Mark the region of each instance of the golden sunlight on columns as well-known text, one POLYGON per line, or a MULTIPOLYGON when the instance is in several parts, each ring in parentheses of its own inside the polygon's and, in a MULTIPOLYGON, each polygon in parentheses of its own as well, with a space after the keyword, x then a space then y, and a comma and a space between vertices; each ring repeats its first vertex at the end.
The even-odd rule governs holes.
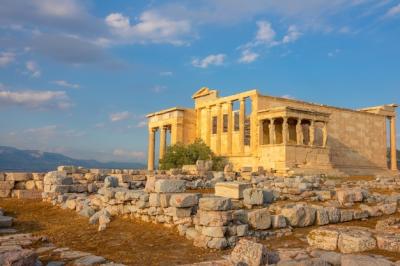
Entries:
POLYGON ((155 133, 156 129, 154 128, 149 128, 148 148, 148 170, 150 171, 154 170, 154 166, 155 148, 155 133))
POLYGON ((211 144, 211 133, 212 127, 211 110, 211 106, 208 106, 207 109, 207 121, 206 138, 206 143, 210 148, 211 144))
POLYGON ((282 136, 283 144, 287 144, 288 142, 288 120, 285 116, 283 119, 282 130, 282 136))
POLYGON ((269 132, 270 140, 270 144, 275 144, 276 140, 275 142, 275 120, 276 119, 272 118, 270 123, 269 126, 269 132))
POLYGON ((328 134, 327 129, 327 123, 329 122, 325 121, 323 125, 323 130, 322 128, 323 134, 323 147, 326 147, 327 145, 328 134))
POLYGON ((257 117, 258 103, 256 97, 251 97, 251 101, 252 107, 251 106, 250 126, 250 138, 251 150, 253 155, 256 155, 259 144, 259 130, 257 117))
POLYGON ((296 133, 297 145, 302 145, 303 143, 303 134, 301 124, 301 118, 298 118, 297 120, 296 129, 296 133))
POLYGON ((239 121, 239 150, 240 154, 243 154, 244 152, 244 134, 245 116, 245 98, 241 98, 240 101, 239 121))
POLYGON ((228 155, 232 154, 232 139, 233 117, 232 108, 233 110, 233 102, 229 101, 231 102, 228 102, 228 112, 227 110, 228 118, 228 122, 227 139, 227 153, 228 155))
POLYGON ((391 116, 390 119, 390 148, 391 157, 390 155, 391 161, 391 170, 396 171, 397 169, 397 164, 396 145, 396 118, 395 116, 391 116))
POLYGON ((160 131, 160 140, 159 155, 159 159, 162 159, 164 156, 166 148, 166 137, 167 129, 169 129, 165 126, 163 126, 160 131))
POLYGON ((199 108, 197 109, 196 110, 196 138, 201 138, 201 109, 199 108))
POLYGON ((216 153, 217 155, 221 155, 221 138, 223 129, 223 125, 222 108, 222 103, 221 103, 217 105, 217 132, 216 149, 216 153))
POLYGON ((313 120, 310 121, 310 126, 309 131, 310 141, 309 145, 312 146, 314 145, 315 133, 315 121, 313 120))

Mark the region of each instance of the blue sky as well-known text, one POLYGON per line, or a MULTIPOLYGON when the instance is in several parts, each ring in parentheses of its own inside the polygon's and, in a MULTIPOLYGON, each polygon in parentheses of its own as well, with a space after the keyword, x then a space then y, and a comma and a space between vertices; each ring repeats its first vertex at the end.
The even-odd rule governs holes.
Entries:
POLYGON ((192 106, 191 95, 202 86, 218 89, 223 96, 257 87, 262 93, 351 108, 358 108, 389 103, 400 103, 400 1, 388 0, 329 0, 280 1, 258 0, 247 1, 231 0, 166 1, 17 0, 0 0, 0 125, 0 144, 23 148, 59 152, 78 158, 125 161, 145 161, 147 145, 146 113, 174 106, 192 106))

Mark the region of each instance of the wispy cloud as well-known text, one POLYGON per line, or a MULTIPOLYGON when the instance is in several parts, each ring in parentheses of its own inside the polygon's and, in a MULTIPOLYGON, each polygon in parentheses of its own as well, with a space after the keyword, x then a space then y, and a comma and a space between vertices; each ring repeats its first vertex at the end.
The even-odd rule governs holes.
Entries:
POLYGON ((80 88, 80 85, 79 84, 75 84, 68 82, 64 80, 57 80, 50 82, 53 84, 55 84, 62 87, 72 88, 76 89, 80 88))
POLYGON ((153 92, 156 93, 160 93, 166 90, 168 88, 165 86, 161 85, 157 85, 151 88, 152 93, 153 92))
POLYGON ((65 92, 66 91, 38 91, 28 90, 20 91, 0 90, 0 102, 7 105, 11 105, 22 106, 32 108, 55 109, 63 109, 71 107, 72 105, 69 98, 65 92))
POLYGON ((1 52, 0 55, 0 67, 4 67, 15 61, 15 53, 11 52, 1 52))
POLYGON ((131 113, 127 111, 122 111, 124 112, 119 112, 110 114, 109 117, 109 118, 111 122, 115 122, 129 119, 131 117, 131 113))
POLYGON ((41 76, 41 72, 39 67, 36 62, 32 61, 27 61, 25 65, 28 72, 30 73, 31 77, 33 77, 37 78, 41 76))
POLYGON ((242 63, 250 63, 255 61, 259 56, 259 54, 251 51, 252 50, 247 49, 243 51, 242 50, 242 54, 240 58, 239 57, 239 62, 242 63))
POLYGON ((340 53, 342 51, 339 49, 335 49, 335 50, 328 52, 328 57, 334 57, 340 53))
POLYGON ((287 34, 283 37, 282 42, 282 43, 286 44, 289 43, 294 42, 298 39, 299 39, 302 34, 298 29, 298 27, 294 25, 290 25, 292 26, 289 26, 287 34))
POLYGON ((138 128, 143 128, 147 126, 147 121, 145 120, 141 121, 139 121, 136 126, 138 128))
POLYGON ((218 66, 223 65, 226 55, 224 54, 211 54, 202 59, 196 58, 191 61, 193 62, 191 62, 194 67, 205 68, 206 68, 211 65, 218 66))
POLYGON ((111 13, 105 18, 105 22, 116 36, 120 37, 122 41, 134 43, 144 43, 148 42, 155 43, 168 43, 176 45, 181 45, 186 43, 183 37, 191 31, 191 25, 189 20, 181 19, 173 19, 166 17, 155 11, 148 10, 142 13, 139 17, 139 22, 131 25, 130 18, 120 13, 111 13))
POLYGON ((400 4, 396 4, 398 5, 392 7, 386 12, 385 17, 388 18, 394 17, 400 15, 400 4))

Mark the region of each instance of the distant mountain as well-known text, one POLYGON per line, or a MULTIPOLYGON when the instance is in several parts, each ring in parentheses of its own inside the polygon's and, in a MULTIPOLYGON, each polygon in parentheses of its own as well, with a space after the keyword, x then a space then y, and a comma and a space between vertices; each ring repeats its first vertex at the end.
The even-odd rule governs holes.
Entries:
POLYGON ((101 162, 94 160, 81 160, 68 157, 61 154, 38 151, 39 150, 20 150, 12 147, 0 146, 0 171, 21 171, 44 172, 54 170, 60 165, 68 165, 81 166, 86 168, 125 169, 142 169, 146 168, 146 164, 131 162, 133 163, 113 162, 101 162))

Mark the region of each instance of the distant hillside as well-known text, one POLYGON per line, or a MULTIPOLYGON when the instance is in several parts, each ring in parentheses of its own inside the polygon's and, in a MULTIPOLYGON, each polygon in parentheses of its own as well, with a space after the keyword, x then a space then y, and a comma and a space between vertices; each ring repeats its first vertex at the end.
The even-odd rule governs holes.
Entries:
POLYGON ((0 146, 0 171, 26 171, 41 172, 53 170, 60 165, 69 165, 80 166, 88 168, 93 168, 134 169, 142 169, 146 167, 146 164, 131 162, 133 163, 109 162, 105 162, 105 163, 94 160, 81 160, 68 157, 61 154, 38 151, 39 150, 20 150, 12 147, 0 146))

